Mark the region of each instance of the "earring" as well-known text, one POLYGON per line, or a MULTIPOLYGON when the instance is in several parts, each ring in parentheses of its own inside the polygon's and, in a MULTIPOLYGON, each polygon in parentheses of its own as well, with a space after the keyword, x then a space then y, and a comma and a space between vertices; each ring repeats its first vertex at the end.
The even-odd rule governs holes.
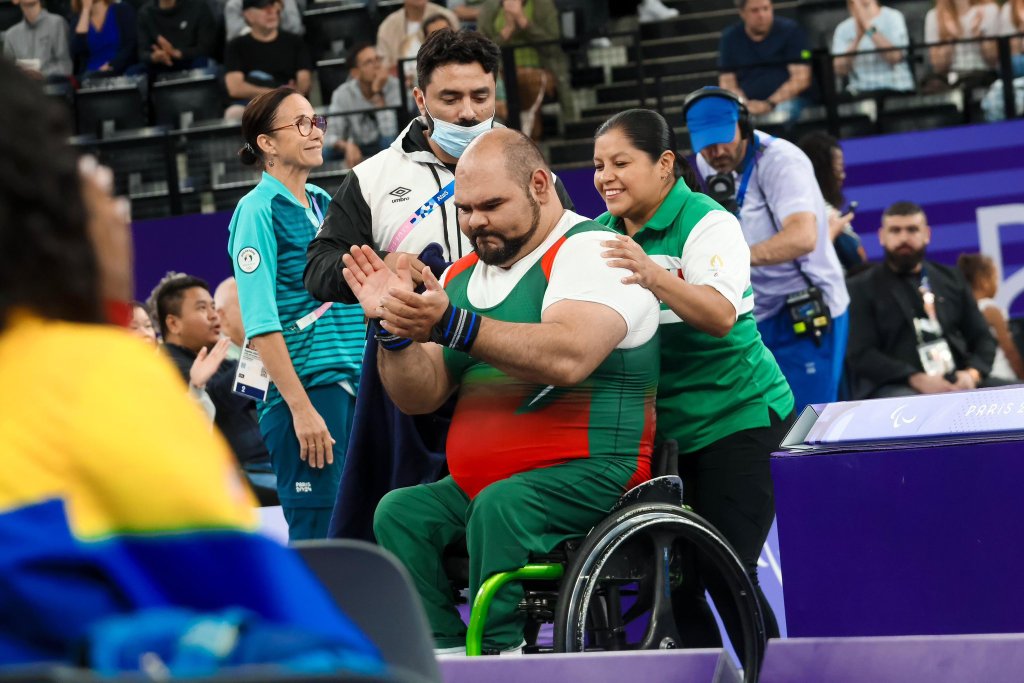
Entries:
POLYGON ((270 167, 274 167, 275 163, 274 159, 272 157, 268 162, 268 166, 270 167))

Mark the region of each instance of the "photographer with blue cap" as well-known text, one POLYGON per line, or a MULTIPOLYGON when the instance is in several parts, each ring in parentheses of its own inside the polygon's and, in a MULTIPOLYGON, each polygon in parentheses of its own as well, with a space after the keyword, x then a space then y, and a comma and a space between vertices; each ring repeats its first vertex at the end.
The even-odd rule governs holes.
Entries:
POLYGON ((746 106, 735 94, 718 87, 705 87, 687 96, 683 110, 695 156, 689 159, 706 193, 738 216, 751 256, 751 280, 755 297, 754 314, 762 339, 774 355, 795 394, 797 411, 807 404, 836 401, 847 340, 849 299, 840 263, 828 237, 826 206, 808 157, 794 144, 754 129, 746 106))

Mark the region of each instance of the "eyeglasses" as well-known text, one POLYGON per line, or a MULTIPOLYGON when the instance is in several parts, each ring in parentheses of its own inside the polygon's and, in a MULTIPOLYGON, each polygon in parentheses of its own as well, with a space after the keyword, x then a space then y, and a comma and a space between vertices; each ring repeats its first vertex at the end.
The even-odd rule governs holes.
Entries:
POLYGON ((314 126, 322 131, 326 132, 327 123, 326 118, 321 115, 315 115, 311 117, 303 115, 291 124, 271 129, 269 132, 273 132, 289 128, 294 125, 301 136, 308 137, 312 132, 314 126))

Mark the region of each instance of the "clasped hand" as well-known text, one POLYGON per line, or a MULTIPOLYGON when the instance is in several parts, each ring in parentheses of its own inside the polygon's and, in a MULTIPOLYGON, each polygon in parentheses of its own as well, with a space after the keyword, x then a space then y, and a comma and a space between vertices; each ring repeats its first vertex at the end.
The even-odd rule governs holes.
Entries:
POLYGON ((424 266, 420 274, 426 290, 421 293, 414 292, 412 272, 409 257, 403 254, 398 257, 395 272, 391 271, 384 262, 370 246, 352 246, 350 253, 343 255, 343 277, 354 293, 368 318, 378 319, 382 328, 390 333, 422 343, 429 342, 434 325, 440 321, 449 305, 449 299, 438 281, 428 267, 424 266))

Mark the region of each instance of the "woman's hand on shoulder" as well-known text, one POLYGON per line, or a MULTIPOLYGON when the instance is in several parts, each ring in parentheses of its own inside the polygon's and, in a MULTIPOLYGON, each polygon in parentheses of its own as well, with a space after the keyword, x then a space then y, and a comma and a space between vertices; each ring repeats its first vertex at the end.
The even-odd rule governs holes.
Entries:
POLYGON ((628 269, 632 274, 621 279, 624 284, 637 284, 649 290, 653 289, 666 272, 664 268, 655 263, 633 239, 626 235, 617 235, 612 239, 601 242, 608 249, 601 254, 606 259, 608 267, 628 269))

